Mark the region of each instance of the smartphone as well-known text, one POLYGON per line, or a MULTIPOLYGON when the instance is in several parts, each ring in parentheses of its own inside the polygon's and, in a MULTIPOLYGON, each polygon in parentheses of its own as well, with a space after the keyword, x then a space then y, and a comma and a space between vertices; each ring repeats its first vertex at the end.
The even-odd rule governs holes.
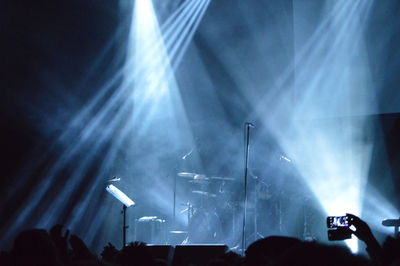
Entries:
POLYGON ((346 228, 342 227, 339 227, 335 229, 328 230, 328 240, 331 241, 336 241, 340 240, 351 239, 351 235, 352 235, 351 231, 346 228))
POLYGON ((327 219, 327 227, 330 228, 335 228, 348 227, 350 226, 349 221, 349 220, 348 216, 328 216, 327 219))

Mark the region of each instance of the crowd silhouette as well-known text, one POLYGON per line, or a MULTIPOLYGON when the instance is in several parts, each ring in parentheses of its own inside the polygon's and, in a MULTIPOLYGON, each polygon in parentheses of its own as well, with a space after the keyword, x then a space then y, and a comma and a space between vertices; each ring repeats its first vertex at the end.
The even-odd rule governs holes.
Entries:
MULTIPOLYGON (((205 265, 210 266, 287 266, 291 265, 308 266, 332 265, 349 266, 367 265, 378 266, 393 266, 400 265, 400 241, 399 237, 388 236, 382 245, 375 238, 368 224, 355 215, 346 214, 354 227, 346 228, 359 239, 365 243, 368 257, 354 254, 344 245, 329 245, 317 242, 303 241, 292 237, 272 236, 257 240, 246 249, 244 258, 235 252, 230 251, 204 264, 189 264, 195 266, 205 265)), ((104 247, 99 257, 93 253, 79 236, 72 234, 67 230, 63 234, 63 226, 58 224, 49 231, 38 229, 27 230, 20 233, 15 239, 11 251, 1 251, 0 260, 0 265, 8 266, 15 265, 53 265, 57 266, 82 265, 156 266, 171 265, 169 261, 154 257, 145 243, 137 242, 131 243, 120 250, 110 243, 104 247)))

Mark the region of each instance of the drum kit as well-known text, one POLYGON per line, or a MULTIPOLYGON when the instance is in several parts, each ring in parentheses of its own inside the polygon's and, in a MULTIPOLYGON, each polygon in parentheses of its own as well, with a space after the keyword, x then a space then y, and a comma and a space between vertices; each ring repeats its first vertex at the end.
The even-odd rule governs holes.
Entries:
MULTIPOLYGON (((187 230, 187 237, 183 244, 211 244, 226 243, 231 246, 237 245, 241 238, 240 234, 242 230, 243 223, 242 218, 245 207, 244 203, 243 188, 242 184, 238 184, 238 180, 230 177, 212 176, 191 172, 178 172, 177 177, 189 184, 190 192, 189 200, 183 206, 182 214, 186 212, 188 225, 187 230)), ((297 204, 305 200, 294 192, 288 193, 288 188, 285 190, 279 189, 272 184, 265 182, 260 178, 251 174, 250 183, 251 194, 247 202, 247 212, 248 220, 246 230, 246 242, 250 243, 262 237, 266 234, 284 234, 289 226, 282 219, 287 216, 283 212, 282 208, 287 205, 297 204), (268 227, 263 223, 268 220, 268 227)))
MULTIPOLYGON (((187 212, 188 228, 187 238, 184 243, 193 244, 220 243, 222 242, 225 233, 231 235, 227 230, 234 229, 225 226, 226 217, 220 217, 225 216, 228 211, 232 217, 234 204, 230 204, 230 200, 232 197, 231 193, 228 188, 228 184, 233 182, 235 178, 216 176, 208 176, 204 174, 200 174, 191 172, 178 172, 177 176, 189 183, 191 196, 189 201, 185 204, 185 209, 180 213, 187 212)), ((233 220, 230 216, 228 220, 233 220)))

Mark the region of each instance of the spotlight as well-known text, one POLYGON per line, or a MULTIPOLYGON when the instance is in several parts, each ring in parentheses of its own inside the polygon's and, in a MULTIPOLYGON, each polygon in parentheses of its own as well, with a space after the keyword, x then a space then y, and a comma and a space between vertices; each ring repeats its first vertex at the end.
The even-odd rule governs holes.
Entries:
POLYGON ((111 184, 106 187, 106 190, 123 204, 125 205, 123 206, 129 207, 136 204, 135 203, 135 202, 131 200, 128 196, 116 187, 113 185, 111 184))

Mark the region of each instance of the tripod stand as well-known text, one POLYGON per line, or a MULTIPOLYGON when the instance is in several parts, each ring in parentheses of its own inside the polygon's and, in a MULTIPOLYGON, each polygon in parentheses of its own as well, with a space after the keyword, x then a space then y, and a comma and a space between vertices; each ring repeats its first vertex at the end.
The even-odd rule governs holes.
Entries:
POLYGON ((260 195, 260 191, 262 187, 267 185, 256 176, 255 175, 253 179, 255 182, 255 188, 253 216, 253 221, 252 219, 253 227, 253 231, 248 237, 247 235, 246 241, 247 243, 256 241, 257 240, 264 237, 258 230, 258 223, 257 219, 258 217, 259 201, 260 195))

